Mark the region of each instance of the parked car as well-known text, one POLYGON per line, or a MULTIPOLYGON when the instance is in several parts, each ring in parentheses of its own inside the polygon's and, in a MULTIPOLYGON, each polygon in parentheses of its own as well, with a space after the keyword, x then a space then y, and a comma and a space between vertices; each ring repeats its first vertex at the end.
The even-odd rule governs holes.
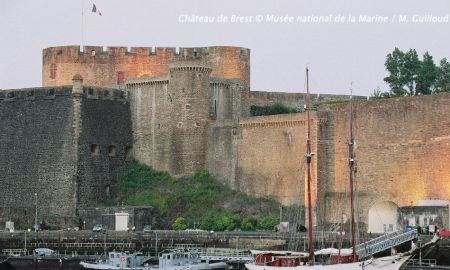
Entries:
POLYGON ((101 224, 98 224, 94 226, 92 230, 94 232, 105 232, 107 229, 105 225, 101 224))
POLYGON ((152 230, 152 226, 150 225, 144 225, 143 230, 143 232, 151 232, 152 230))
POLYGON ((37 224, 33 225, 30 231, 37 231, 50 230, 50 226, 45 223, 40 223, 42 224, 37 224))

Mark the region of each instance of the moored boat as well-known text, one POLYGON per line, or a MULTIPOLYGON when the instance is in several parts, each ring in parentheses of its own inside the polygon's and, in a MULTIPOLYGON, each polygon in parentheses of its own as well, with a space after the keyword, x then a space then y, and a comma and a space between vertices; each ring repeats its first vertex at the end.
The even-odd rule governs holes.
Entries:
POLYGON ((201 261, 198 253, 196 252, 180 250, 167 250, 160 253, 158 265, 151 265, 149 261, 151 258, 140 253, 114 252, 110 252, 107 259, 99 260, 93 263, 87 262, 80 262, 80 264, 84 269, 95 270, 93 269, 110 270, 118 269, 127 270, 206 270, 228 270, 228 266, 225 262, 210 263, 201 261))

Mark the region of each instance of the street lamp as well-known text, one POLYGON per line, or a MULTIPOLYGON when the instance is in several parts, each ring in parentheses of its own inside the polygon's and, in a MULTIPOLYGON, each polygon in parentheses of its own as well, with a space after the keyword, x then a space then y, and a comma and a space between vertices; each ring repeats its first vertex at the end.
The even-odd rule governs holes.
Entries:
POLYGON ((37 213, 38 215, 37 210, 37 193, 33 194, 35 195, 35 224, 34 229, 35 227, 35 233, 37 230, 37 213))

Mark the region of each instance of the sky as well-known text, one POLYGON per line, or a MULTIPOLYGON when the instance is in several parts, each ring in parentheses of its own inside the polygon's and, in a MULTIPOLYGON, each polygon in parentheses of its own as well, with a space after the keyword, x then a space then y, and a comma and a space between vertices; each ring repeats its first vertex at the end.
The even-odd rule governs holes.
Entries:
POLYGON ((445 57, 450 57, 450 20, 450 1, 442 0, 271 0, 131 0, 124 1, 114 0, 0 0, 0 89, 5 89, 41 86, 42 49, 47 47, 82 44, 99 46, 192 47, 215 46, 238 46, 251 48, 251 90, 262 91, 305 92, 305 66, 310 68, 310 90, 315 93, 348 94, 351 82, 354 95, 370 95, 374 89, 389 90, 383 79, 387 75, 384 65, 386 55, 398 47, 403 50, 416 49, 420 56, 428 50, 436 62, 445 57), (93 2, 103 16, 91 12, 93 2), (85 10, 83 29, 81 21, 81 10, 85 10), (207 17, 207 22, 199 22, 199 17, 207 17), (240 21, 232 20, 239 15, 240 21))

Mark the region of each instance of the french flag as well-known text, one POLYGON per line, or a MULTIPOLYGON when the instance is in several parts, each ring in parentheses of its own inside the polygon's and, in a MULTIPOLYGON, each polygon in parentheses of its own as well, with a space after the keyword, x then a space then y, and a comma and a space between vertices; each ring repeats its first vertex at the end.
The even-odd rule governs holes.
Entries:
POLYGON ((97 9, 95 4, 93 4, 92 12, 95 13, 96 13, 100 16, 102 16, 102 12, 101 14, 100 10, 97 9))

